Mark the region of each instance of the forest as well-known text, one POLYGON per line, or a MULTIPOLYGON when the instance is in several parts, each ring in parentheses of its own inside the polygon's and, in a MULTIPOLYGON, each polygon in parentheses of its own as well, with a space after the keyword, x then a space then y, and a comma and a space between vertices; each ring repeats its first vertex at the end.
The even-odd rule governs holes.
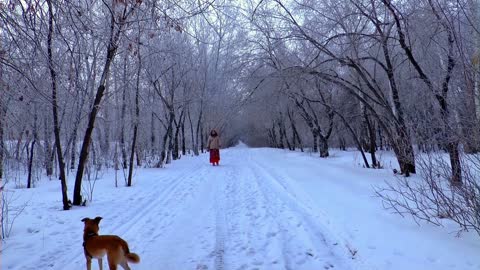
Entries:
POLYGON ((416 1, 386 0, 179 0, 80 0, 5 0, 0 2, 0 178, 3 184, 9 182, 20 188, 33 188, 43 175, 59 181, 63 210, 86 204, 87 197, 82 191, 82 183, 99 171, 110 168, 121 171, 127 187, 134 183, 134 171, 138 168, 161 168, 187 155, 199 155, 206 150, 206 143, 210 129, 217 128, 222 138, 222 147, 232 146, 241 141, 252 147, 270 147, 313 153, 321 158, 328 158, 331 148, 360 151, 364 169, 379 169, 384 167, 378 151, 392 151, 395 157, 397 181, 376 192, 385 206, 399 213, 436 224, 443 218, 449 218, 466 230, 480 230, 480 2, 476 0, 420 0, 416 1), (411 174, 420 174, 422 181, 413 185, 409 179, 411 174), (74 190, 66 189, 69 181, 75 181, 74 190))

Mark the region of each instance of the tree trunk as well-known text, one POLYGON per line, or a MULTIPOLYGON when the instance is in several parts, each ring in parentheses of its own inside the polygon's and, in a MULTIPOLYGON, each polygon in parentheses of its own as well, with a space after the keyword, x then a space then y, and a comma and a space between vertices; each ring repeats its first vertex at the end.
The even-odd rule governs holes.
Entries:
POLYGON ((77 122, 76 121, 74 128, 72 142, 71 151, 70 170, 74 170, 75 169, 75 165, 77 149, 77 136, 79 123, 77 122))
MULTIPOLYGON (((142 165, 142 160, 143 154, 142 156, 143 151, 141 147, 142 146, 137 143, 136 150, 136 155, 135 153, 136 159, 136 163, 137 167, 141 167, 142 165)), ((137 141, 138 143, 138 139, 137 137, 137 141)))
POLYGON ((160 159, 157 165, 158 168, 162 168, 165 163, 167 157, 168 151, 167 146, 167 142, 171 133, 172 127, 173 129, 173 124, 174 114, 171 112, 169 115, 169 119, 166 132, 165 133, 163 137, 162 143, 161 154, 160 159))
POLYGON ((37 107, 35 103, 34 108, 34 117, 33 136, 33 140, 30 148, 31 150, 29 159, 28 170, 27 184, 27 188, 31 188, 32 186, 33 169, 33 165, 35 146, 38 139, 38 135, 37 124, 38 116, 37 107))
POLYGON ((396 131, 398 138, 392 141, 392 145, 397 145, 397 147, 394 146, 394 151, 395 152, 400 165, 401 173, 408 177, 412 173, 416 174, 415 157, 412 142, 409 135, 407 128, 403 121, 396 126, 396 131), (395 151, 395 148, 397 148, 397 151, 395 151))
POLYGON ((151 144, 151 154, 154 155, 156 154, 156 150, 155 152, 156 146, 156 139, 155 128, 154 113, 152 110, 151 119, 151 134, 150 138, 151 144))
POLYGON ((28 166, 28 171, 27 184, 27 188, 31 188, 32 186, 32 174, 33 166, 34 152, 36 141, 35 135, 34 137, 30 148, 30 154, 28 166))
POLYGON ((172 156, 173 160, 178 160, 180 155, 179 146, 179 137, 180 127, 176 127, 176 129, 173 141, 173 149, 172 156))
POLYGON ((16 150, 15 155, 15 159, 19 161, 20 160, 21 152, 21 147, 23 139, 23 138, 25 131, 26 127, 25 124, 22 128, 22 129, 19 134, 19 136, 17 140, 16 150))
MULTIPOLYGON (((473 89, 474 93, 474 99, 475 97, 474 103, 476 110, 477 119, 480 118, 480 33, 477 29, 476 33, 475 44, 476 49, 473 61, 473 69, 474 79, 473 77, 474 85, 473 89)), ((480 1, 472 1, 473 9, 475 13, 475 17, 476 25, 480 25, 480 1)), ((478 131, 479 126, 477 126, 478 131)))
POLYGON ((179 158, 179 153, 180 155, 179 148, 179 132, 180 128, 176 128, 176 131, 173 139, 173 143, 172 156, 173 160, 178 160, 179 158))
POLYGON ((339 134, 338 139, 339 149, 343 151, 346 151, 346 141, 344 137, 340 135, 339 134))
POLYGON ((458 186, 462 185, 462 172, 460 159, 460 155, 458 147, 459 145, 458 141, 455 140, 447 144, 447 148, 449 155, 451 165, 452 175, 451 183, 454 185, 458 186))
MULTIPOLYGON (((5 152, 4 133, 4 120, 3 116, 4 115, 0 115, 0 179, 4 180, 3 179, 3 173, 5 152)), ((0 113, 1 114, 1 111, 0 113)))
POLYGON ((53 158, 52 158, 54 150, 52 145, 51 144, 51 125, 49 121, 47 116, 45 116, 44 121, 44 147, 45 155, 44 159, 45 161, 45 165, 46 175, 50 177, 51 176, 53 175, 53 158))
MULTIPOLYGON (((296 105, 301 111, 300 115, 301 115, 308 127, 309 127, 313 137, 313 152, 317 153, 318 149, 318 136, 320 132, 320 131, 314 124, 314 120, 313 118, 307 111, 304 104, 304 101, 301 102, 296 99, 294 100, 296 105)), ((307 104, 311 110, 313 110, 308 102, 307 103, 307 104)))
POLYGON ((320 157, 325 158, 329 156, 329 152, 328 139, 323 136, 319 136, 320 140, 319 141, 319 147, 320 157))
POLYGON ((125 55, 124 60, 123 84, 122 100, 121 111, 121 120, 122 122, 121 126, 120 139, 120 146, 122 154, 122 165, 123 169, 127 169, 127 154, 125 142, 126 138, 125 137, 125 127, 126 107, 127 77, 126 79, 127 75, 126 76, 127 70, 127 55, 125 55))
POLYGON ((278 143, 276 130, 275 127, 275 123, 273 123, 272 126, 272 128, 270 129, 272 144, 273 147, 278 148, 280 144, 278 143))
POLYGON ((361 142, 354 130, 344 116, 337 112, 336 113, 340 118, 343 122, 345 126, 350 132, 352 136, 357 147, 357 150, 359 150, 361 154, 366 168, 370 168, 368 161, 363 150, 361 142))
MULTIPOLYGON (((446 98, 446 94, 447 92, 444 88, 442 96, 437 95, 437 99, 440 105, 441 115, 442 120, 443 124, 443 139, 445 143, 445 147, 447 152, 448 152, 451 166, 451 184, 457 186, 462 186, 462 173, 460 157, 459 146, 459 140, 455 133, 452 126, 449 121, 450 113, 447 103, 446 98)), ((448 84, 448 82, 444 82, 444 84, 448 84)), ((442 86, 446 88, 446 85, 442 86)))
POLYGON ((376 156, 376 137, 375 128, 373 124, 371 122, 365 110, 364 109, 364 113, 365 123, 367 127, 369 140, 369 150, 371 157, 372 165, 373 169, 378 167, 376 156))
MULTIPOLYGON (((5 151, 5 140, 4 136, 5 130, 4 131, 5 126, 5 122, 7 110, 6 101, 4 96, 3 93, 0 93, 0 179, 4 180, 3 179, 5 151)), ((0 81, 1 83, 1 79, 0 77, 0 81)), ((1 72, 0 75, 1 77, 1 72)))
MULTIPOLYGON (((173 131, 173 122, 172 120, 171 126, 169 130, 168 137, 168 149, 167 151, 165 164, 170 164, 171 162, 173 147, 174 140, 173 131)), ((175 119, 175 116, 174 115, 170 116, 174 119, 175 119)))
POLYGON ((182 155, 185 156, 186 154, 186 146, 185 129, 185 115, 184 117, 184 121, 182 123, 181 127, 182 147, 182 155))
POLYGON ((188 117, 190 126, 191 137, 192 145, 192 149, 194 153, 195 156, 197 156, 199 155, 198 146, 196 143, 194 130, 193 125, 191 118, 191 114, 189 109, 188 113, 188 117))
MULTIPOLYGON (((140 111, 139 105, 140 87, 140 76, 142 64, 140 50, 140 37, 138 37, 138 50, 137 48, 138 61, 137 78, 136 82, 135 105, 135 113, 134 124, 133 137, 131 149, 130 161, 130 165, 129 169, 127 186, 131 186, 132 184, 133 168, 135 149, 136 151, 137 136, 139 123, 140 111)), ((137 160, 138 158, 138 153, 137 155, 137 160)))
POLYGON ((476 97, 475 92, 475 77, 474 70, 469 69, 465 64, 463 67, 464 71, 464 78, 466 83, 465 88, 465 104, 466 112, 463 116, 461 122, 463 132, 464 142, 464 149, 466 153, 473 154, 480 152, 480 137, 479 122, 477 116, 475 101, 476 97))
POLYGON ((137 131, 138 127, 136 123, 134 127, 134 132, 133 137, 131 151, 129 163, 130 164, 129 168, 127 186, 129 186, 129 188, 132 184, 133 168, 134 164, 134 160, 135 150, 137 138, 137 131))
POLYGON ((290 142, 286 132, 286 128, 284 127, 282 128, 283 136, 285 139, 285 141, 289 150, 293 151, 295 149, 292 146, 292 144, 290 142))
POLYGON ((295 146, 297 141, 300 148, 303 153, 303 150, 304 152, 301 138, 298 132, 296 127, 295 122, 293 119, 292 113, 289 109, 288 111, 288 115, 290 122, 293 135, 293 150, 295 150, 295 146))
MULTIPOLYGON (((278 134, 279 132, 279 143, 278 148, 283 149, 285 148, 284 143, 284 133, 282 131, 281 121, 279 120, 277 123, 277 125, 279 129, 278 134)), ((275 129, 275 124, 273 127, 274 131, 275 129)))
MULTIPOLYGON (((91 149, 92 155, 91 159, 93 168, 96 169, 97 167, 97 152, 95 142, 93 139, 91 142, 91 149)), ((86 166, 88 166, 88 159, 87 162, 86 166)))
POLYGON ((54 172, 57 168, 58 167, 53 165, 57 164, 56 155, 56 147, 55 142, 52 147, 52 149, 50 153, 49 161, 52 166, 51 171, 52 169, 52 174, 53 176, 54 172))
POLYGON ((402 175, 403 173, 406 177, 410 176, 410 173, 416 173, 414 153, 412 144, 406 130, 397 126, 396 131, 398 138, 391 138, 391 143, 399 164, 402 175))
POLYGON ((98 170, 101 170, 103 165, 102 156, 102 131, 100 128, 96 130, 98 145, 96 149, 94 140, 92 140, 92 154, 94 154, 93 158, 92 159, 94 167, 98 170), (100 153, 98 154, 94 151, 97 151, 100 150, 100 153))
POLYGON ((380 127, 381 126, 376 125, 378 126, 377 131, 378 129, 379 146, 379 149, 383 151, 384 150, 387 148, 384 146, 384 140, 382 130, 380 127))
POLYGON ((289 150, 293 150, 292 146, 287 135, 285 121, 285 119, 281 113, 280 123, 279 121, 280 127, 280 132, 282 133, 282 137, 284 138, 286 143, 289 150))
POLYGON ((200 134, 201 144, 201 148, 202 154, 205 148, 205 139, 203 133, 204 135, 204 131, 203 122, 200 126, 200 134))
POLYGON ((296 136, 295 132, 292 131, 292 149, 290 150, 295 151, 296 151, 296 147, 297 135, 296 136))
POLYGON ((156 167, 159 168, 163 168, 164 162, 166 157, 167 151, 166 147, 168 138, 168 128, 163 137, 162 143, 162 147, 161 149, 159 162, 158 162, 156 167))
POLYGON ((54 130, 55 142, 57 154, 62 191, 62 195, 63 209, 66 210, 70 209, 70 204, 68 199, 67 190, 67 184, 65 170, 65 166, 61 144, 60 128, 59 123, 58 115, 57 94, 57 88, 56 73, 54 68, 52 48, 53 24, 53 9, 52 5, 51 0, 47 0, 49 14, 49 18, 48 45, 48 58, 50 74, 51 78, 52 90, 52 107, 54 126, 54 130))
MULTIPOLYGON (((103 140, 101 140, 100 148, 102 152, 102 156, 105 161, 108 159, 110 152, 110 128, 109 109, 107 105, 104 110, 104 116, 105 120, 104 129, 104 133, 103 140)), ((108 169, 109 164, 106 161, 105 164, 108 169)))
POLYGON ((179 120, 177 123, 175 120, 175 133, 173 137, 173 143, 172 156, 173 160, 178 160, 180 156, 179 139, 181 128, 183 124, 184 120, 184 116, 185 112, 183 109, 180 115, 179 120))
POLYGON ((201 101, 201 106, 198 118, 196 125, 196 130, 195 141, 196 141, 195 145, 197 153, 194 155, 199 155, 199 151, 201 151, 203 153, 204 148, 203 129, 203 122, 202 124, 203 118, 203 101, 201 101))

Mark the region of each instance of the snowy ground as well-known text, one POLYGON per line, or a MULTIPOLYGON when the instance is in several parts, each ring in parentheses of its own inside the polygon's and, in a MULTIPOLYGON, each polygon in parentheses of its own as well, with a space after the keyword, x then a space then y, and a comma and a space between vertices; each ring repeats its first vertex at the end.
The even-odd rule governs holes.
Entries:
MULTIPOLYGON (((27 208, 16 221, 10 238, 1 245, 0 269, 85 269, 82 243, 83 217, 103 216, 99 233, 119 235, 129 242, 130 249, 141 256, 141 264, 131 265, 132 269, 154 270, 159 269, 177 270, 267 269, 315 270, 330 269, 399 269, 437 270, 448 269, 480 269, 480 238, 473 233, 465 233, 458 237, 453 233, 456 228, 451 225, 442 228, 429 225, 417 226, 412 220, 393 215, 382 209, 380 201, 373 196, 372 187, 392 179, 391 170, 369 170, 361 168, 359 156, 353 152, 334 152, 331 158, 323 159, 307 154, 271 149, 251 149, 241 146, 221 151, 221 167, 212 167, 207 162, 207 157, 185 157, 164 169, 140 169, 136 171, 133 188, 114 187, 114 172, 105 173, 96 184, 93 202, 87 207, 77 207, 70 211, 61 211, 60 183, 56 181, 43 181, 34 189, 14 190, 16 206, 28 202, 27 208)), ((382 162, 389 166, 391 157, 385 154, 382 162)))

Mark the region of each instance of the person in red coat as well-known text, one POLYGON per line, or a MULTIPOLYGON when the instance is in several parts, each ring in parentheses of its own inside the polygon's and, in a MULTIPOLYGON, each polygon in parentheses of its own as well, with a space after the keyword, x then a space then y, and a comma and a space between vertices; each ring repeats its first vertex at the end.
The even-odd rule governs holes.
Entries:
POLYGON ((220 157, 219 148, 220 150, 220 139, 216 130, 214 128, 210 133, 210 135, 208 139, 207 148, 207 149, 210 153, 210 162, 213 166, 217 165, 218 166, 219 165, 220 157))

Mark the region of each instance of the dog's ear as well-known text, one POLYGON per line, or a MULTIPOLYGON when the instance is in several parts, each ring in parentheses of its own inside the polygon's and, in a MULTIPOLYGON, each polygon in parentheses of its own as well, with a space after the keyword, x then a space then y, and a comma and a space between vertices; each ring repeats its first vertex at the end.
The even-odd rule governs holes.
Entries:
POLYGON ((93 220, 98 224, 99 224, 100 220, 101 222, 102 217, 98 216, 93 220))
POLYGON ((80 221, 84 222, 90 219, 88 218, 84 218, 80 221))

